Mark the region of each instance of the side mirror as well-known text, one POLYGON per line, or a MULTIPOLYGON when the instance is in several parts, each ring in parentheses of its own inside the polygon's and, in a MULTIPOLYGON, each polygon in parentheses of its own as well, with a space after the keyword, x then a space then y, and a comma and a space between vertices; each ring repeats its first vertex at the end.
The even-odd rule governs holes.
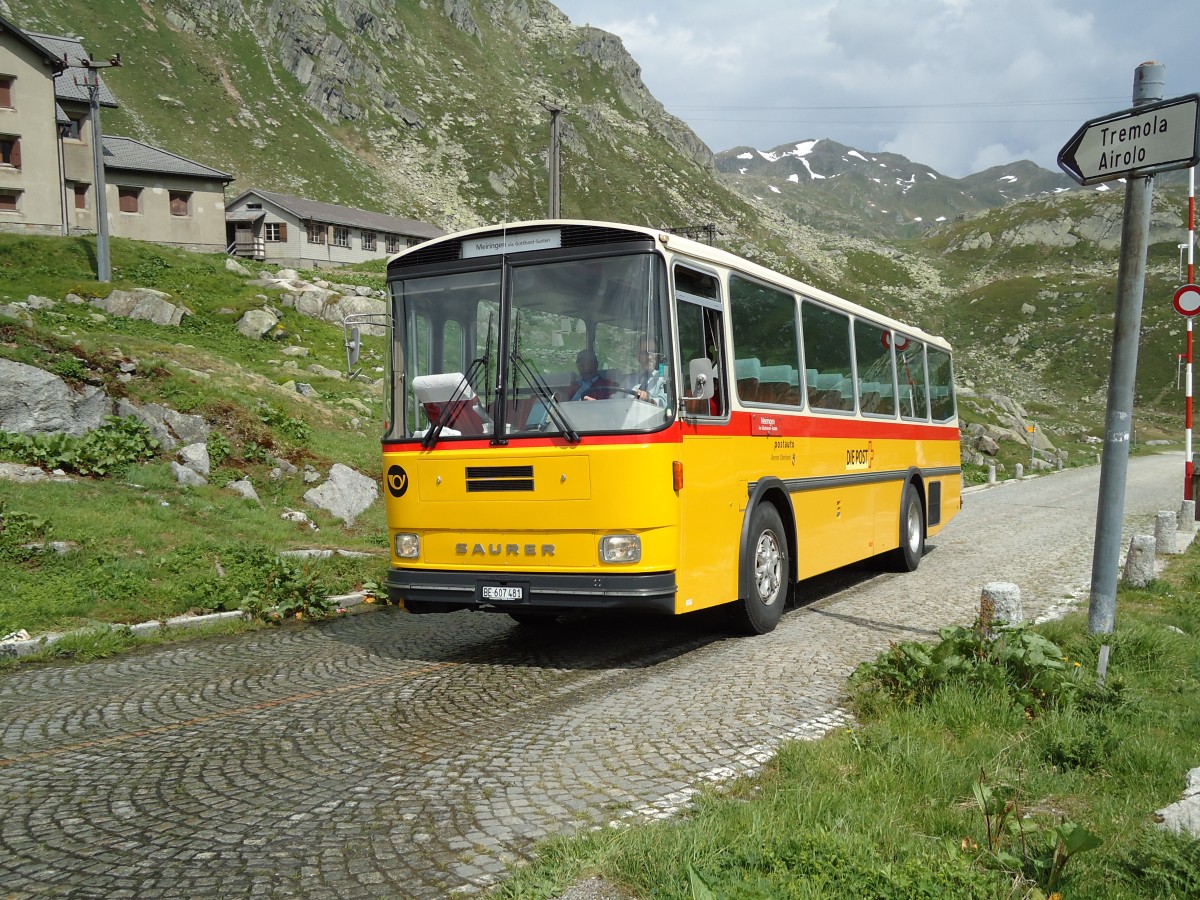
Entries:
POLYGON ((704 356, 690 360, 688 365, 689 383, 689 395, 684 399, 691 400, 709 400, 714 394, 715 388, 712 362, 704 356))

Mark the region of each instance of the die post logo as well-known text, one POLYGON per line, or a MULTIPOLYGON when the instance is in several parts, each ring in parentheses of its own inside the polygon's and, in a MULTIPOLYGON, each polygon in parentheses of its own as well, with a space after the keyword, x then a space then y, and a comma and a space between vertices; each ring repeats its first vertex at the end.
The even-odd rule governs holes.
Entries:
POLYGON ((398 498, 403 496, 406 492, 408 485, 408 476, 404 469, 398 465, 393 465, 388 470, 386 477, 386 483, 388 491, 393 496, 398 498))

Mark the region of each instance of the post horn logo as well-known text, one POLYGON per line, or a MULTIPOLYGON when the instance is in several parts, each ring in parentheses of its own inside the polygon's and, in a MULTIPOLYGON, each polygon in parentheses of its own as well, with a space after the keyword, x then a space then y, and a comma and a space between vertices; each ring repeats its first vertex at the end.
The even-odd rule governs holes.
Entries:
POLYGON ((398 465, 394 465, 389 468, 386 477, 386 482, 389 493, 393 496, 398 498, 403 496, 406 492, 408 487, 408 476, 404 469, 398 465))

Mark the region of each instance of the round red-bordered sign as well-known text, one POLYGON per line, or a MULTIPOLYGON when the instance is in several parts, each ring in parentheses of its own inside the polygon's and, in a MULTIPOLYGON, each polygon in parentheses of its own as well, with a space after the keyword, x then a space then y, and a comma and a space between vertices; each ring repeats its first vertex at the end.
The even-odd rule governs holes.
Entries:
MULTIPOLYGON (((907 347, 909 343, 909 339, 901 335, 897 335, 897 339, 895 343, 896 350, 900 352, 904 351, 907 347)), ((891 332, 883 332, 881 336, 881 343, 885 349, 891 349, 892 345, 891 332)))
POLYGON ((1183 286, 1176 291, 1173 297, 1173 306, 1180 315, 1187 317, 1196 316, 1200 311, 1200 286, 1189 284, 1183 286))

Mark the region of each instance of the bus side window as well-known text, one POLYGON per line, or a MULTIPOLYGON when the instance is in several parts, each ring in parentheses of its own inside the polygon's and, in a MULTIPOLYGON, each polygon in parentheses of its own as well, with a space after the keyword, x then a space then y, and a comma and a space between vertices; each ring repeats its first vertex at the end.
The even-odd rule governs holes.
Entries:
POLYGON ((853 387, 849 322, 848 315, 805 299, 802 305, 801 317, 806 365, 816 371, 807 384, 809 403, 811 407, 825 410, 854 412, 856 405, 853 387))
POLYGON ((714 388, 713 396, 707 400, 684 400, 684 408, 689 415, 724 416, 728 407, 725 391, 725 380, 722 376, 722 362, 725 358, 723 320, 719 304, 719 283, 714 276, 683 267, 676 267, 675 274, 677 310, 677 331, 679 338, 681 373, 685 381, 682 391, 685 395, 690 392, 686 381, 689 363, 693 359, 706 358, 713 364, 714 388))
POLYGON ((738 396, 741 401, 797 407, 802 405, 799 340, 796 316, 796 301, 794 295, 771 286, 752 281, 735 273, 730 276, 729 283, 733 346, 736 357, 734 368, 738 396))
POLYGON ((954 417, 956 407, 954 391, 951 358, 945 351, 929 346, 927 350, 928 369, 930 388, 931 419, 936 422, 948 421, 954 417))
POLYGON ((915 340, 906 340, 902 350, 900 344, 902 339, 897 336, 897 373, 901 416, 906 419, 921 420, 928 420, 928 401, 926 381, 925 350, 923 343, 915 340))

